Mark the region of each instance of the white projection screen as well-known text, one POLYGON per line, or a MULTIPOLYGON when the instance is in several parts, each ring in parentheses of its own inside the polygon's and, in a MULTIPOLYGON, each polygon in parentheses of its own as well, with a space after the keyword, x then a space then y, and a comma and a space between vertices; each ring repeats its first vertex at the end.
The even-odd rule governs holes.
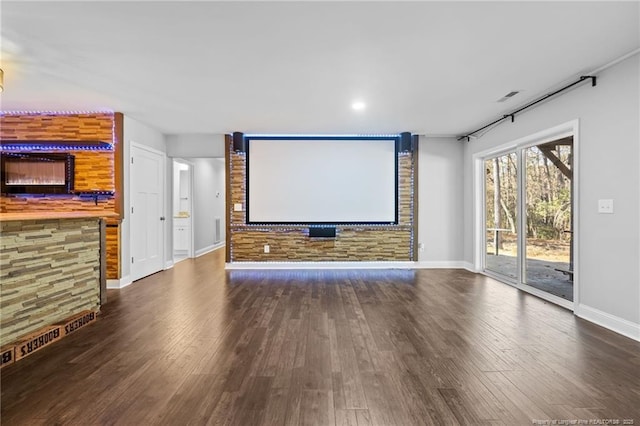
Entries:
POLYGON ((366 139, 362 138, 340 139, 307 139, 303 138, 289 139, 247 137, 247 222, 251 224, 390 224, 397 223, 397 156, 396 139, 366 139))

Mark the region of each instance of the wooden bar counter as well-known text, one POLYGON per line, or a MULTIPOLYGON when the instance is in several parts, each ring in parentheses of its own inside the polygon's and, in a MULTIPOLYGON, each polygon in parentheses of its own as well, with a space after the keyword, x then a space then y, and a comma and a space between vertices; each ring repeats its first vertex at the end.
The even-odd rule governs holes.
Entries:
POLYGON ((97 313, 106 296, 105 263, 105 229, 104 218, 110 214, 82 212, 30 212, 26 213, 0 213, 0 347, 14 344, 34 332, 38 332, 87 312, 97 313))

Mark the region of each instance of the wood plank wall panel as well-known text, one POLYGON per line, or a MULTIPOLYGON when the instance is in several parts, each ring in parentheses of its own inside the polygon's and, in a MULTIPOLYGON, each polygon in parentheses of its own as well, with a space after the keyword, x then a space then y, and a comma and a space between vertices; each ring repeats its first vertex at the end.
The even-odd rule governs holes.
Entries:
POLYGON ((400 153, 398 160, 398 167, 399 201, 398 224, 402 226, 413 226, 413 204, 414 200, 413 181, 413 168, 412 153, 400 153))
POLYGON ((106 231, 105 235, 106 241, 106 277, 109 279, 115 279, 121 275, 120 267, 120 258, 119 254, 120 240, 120 230, 119 223, 114 220, 106 220, 106 231))
MULTIPOLYGON (((90 191, 94 190, 107 191, 115 191, 113 175, 114 167, 114 157, 112 151, 80 151, 74 150, 68 152, 75 156, 74 191, 90 191)), ((27 197, 32 200, 41 201, 54 210, 68 211, 71 206, 82 211, 100 211, 115 212, 115 204, 112 199, 107 203, 100 203, 97 209, 93 201, 85 203, 80 197, 70 196, 59 196, 45 197, 27 197), (81 201, 75 204, 74 201, 81 201)), ((0 200, 0 211, 15 211, 16 207, 11 205, 17 202, 20 208, 24 207, 23 197, 15 196, 3 196, 0 200)), ((34 205, 37 210, 42 210, 34 205)))
POLYGON ((231 150, 230 157, 230 174, 231 182, 230 186, 231 192, 231 205, 229 206, 231 213, 231 219, 230 223, 236 225, 244 225, 246 221, 246 157, 245 153, 237 153, 231 150), (243 206, 242 211, 234 211, 234 204, 240 204, 243 206))
POLYGON ((113 114, 107 113, 87 113, 85 114, 39 114, 5 115, 0 116, 0 139, 25 140, 54 140, 93 141, 97 140, 111 143, 113 139, 113 114))
POLYGON ((111 151, 70 151, 75 157, 75 191, 90 191, 94 190, 107 191, 115 191, 114 172, 115 174, 114 159, 114 153, 111 151))
POLYGON ((104 212, 112 212, 115 204, 114 199, 98 200, 97 206, 93 199, 83 199, 79 197, 72 196, 58 197, 40 197, 36 198, 15 196, 16 197, 2 197, 0 207, 0 212, 5 213, 32 212, 43 211, 58 211, 65 212, 78 211, 95 212, 99 213, 104 212))
POLYGON ((308 238, 308 227, 260 226, 246 226, 246 157, 244 153, 233 152, 231 138, 227 138, 229 184, 228 188, 231 194, 227 207, 229 211, 229 262, 250 261, 405 261, 416 260, 413 243, 415 229, 413 221, 414 204, 414 162, 412 153, 400 153, 398 159, 399 207, 398 226, 337 226, 337 237, 333 239, 324 239, 308 238), (244 210, 239 212, 233 211, 236 203, 242 204, 244 210), (270 245, 270 253, 265 254, 263 249, 265 244, 270 245))
POLYGON ((100 258, 99 254, 100 236, 99 218, 78 219, 16 221, 0 222, 0 305, 2 310, 0 346, 11 343, 42 327, 62 320, 85 310, 96 310, 99 306, 100 278, 100 258))
MULTIPOLYGON (((122 172, 122 165, 116 163, 122 160, 121 146, 122 132, 122 114, 117 113, 51 114, 0 115, 0 139, 12 140, 102 141, 111 143, 116 142, 116 151, 93 151, 73 150, 67 151, 75 156, 75 191, 116 191, 116 197, 111 199, 100 199, 96 205, 93 199, 74 196, 54 196, 34 197, 4 196, 0 197, 0 212, 56 211, 114 212, 121 214, 122 179, 117 178, 122 172)), ((107 240, 107 279, 120 279, 119 253, 119 239, 112 236, 107 240)), ((119 233, 119 230, 110 229, 111 233, 119 233)))
POLYGON ((124 116, 122 113, 116 112, 113 117, 114 121, 113 130, 113 142, 115 146, 113 156, 114 160, 113 173, 115 196, 115 211, 121 219, 124 214, 124 151, 123 147, 124 141, 124 116))

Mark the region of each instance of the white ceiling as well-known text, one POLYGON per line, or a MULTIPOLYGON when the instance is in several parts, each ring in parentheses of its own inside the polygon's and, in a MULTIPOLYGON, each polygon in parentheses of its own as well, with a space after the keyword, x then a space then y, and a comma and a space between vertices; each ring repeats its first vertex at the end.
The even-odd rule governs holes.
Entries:
POLYGON ((243 2, 13 2, 1 1, 1 66, 5 71, 5 90, 0 96, 2 110, 118 110, 167 134, 244 132, 253 133, 383 133, 406 131, 423 134, 454 135, 473 130, 561 83, 569 81, 640 47, 639 2, 243 2), (354 99, 367 102, 367 109, 358 113, 350 108, 354 99), (512 89, 522 93, 503 103, 495 102, 512 89))

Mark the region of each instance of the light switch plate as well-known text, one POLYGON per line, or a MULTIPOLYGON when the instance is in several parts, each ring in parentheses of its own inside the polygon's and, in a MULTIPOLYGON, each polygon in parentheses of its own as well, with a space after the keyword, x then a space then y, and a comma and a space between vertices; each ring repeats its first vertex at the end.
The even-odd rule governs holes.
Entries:
POLYGON ((598 201, 598 213, 603 214, 613 214, 614 212, 613 199, 601 199, 599 200, 598 201))
POLYGON ((243 210, 242 208, 242 204, 240 203, 235 203, 234 206, 234 211, 239 212, 237 211, 241 211, 243 210))

